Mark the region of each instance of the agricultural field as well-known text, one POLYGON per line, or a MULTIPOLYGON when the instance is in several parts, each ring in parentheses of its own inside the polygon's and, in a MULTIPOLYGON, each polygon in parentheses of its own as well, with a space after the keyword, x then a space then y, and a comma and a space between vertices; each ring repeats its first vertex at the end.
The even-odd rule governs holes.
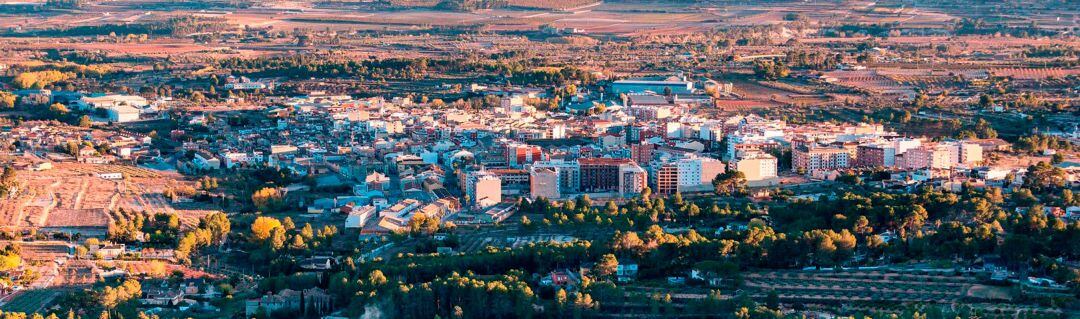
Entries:
POLYGON ((782 271, 749 273, 744 276, 744 287, 762 292, 776 291, 783 300, 814 302, 869 301, 944 303, 954 302, 966 298, 1011 300, 1010 296, 997 294, 985 293, 992 290, 980 283, 979 274, 974 272, 906 270, 902 271, 882 270, 849 270, 840 272, 826 271, 782 271))
POLYGON ((69 229, 104 229, 113 219, 112 213, 121 209, 127 211, 176 214, 180 216, 182 222, 189 225, 196 223, 199 218, 213 211, 210 207, 192 203, 176 204, 165 198, 164 194, 169 188, 191 187, 194 183, 185 181, 174 173, 160 172, 131 166, 70 163, 58 163, 53 170, 23 173, 26 183, 26 190, 18 198, 0 203, 0 222, 10 228, 22 228, 31 227, 60 230, 69 229), (120 172, 126 177, 121 180, 109 180, 96 176, 97 173, 120 172))
POLYGON ((62 292, 55 290, 41 289, 39 290, 32 290, 16 292, 13 296, 9 297, 0 307, 0 310, 8 312, 16 312, 31 313, 39 311, 48 304, 62 292))

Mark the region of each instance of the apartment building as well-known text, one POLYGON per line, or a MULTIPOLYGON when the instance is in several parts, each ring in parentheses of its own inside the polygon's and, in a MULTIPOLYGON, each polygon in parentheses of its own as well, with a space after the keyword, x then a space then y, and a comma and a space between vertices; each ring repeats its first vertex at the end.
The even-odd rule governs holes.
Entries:
POLYGON ((839 170, 849 168, 851 163, 851 155, 848 149, 841 147, 804 146, 792 150, 792 168, 796 171, 809 172, 839 170))
POLYGON ((537 162, 532 165, 533 168, 550 168, 556 170, 559 176, 559 190, 561 194, 576 193, 580 191, 580 167, 577 161, 551 160, 549 161, 537 162))
POLYGON ((754 182, 763 181, 777 177, 777 158, 769 154, 760 152, 752 152, 744 154, 732 162, 733 168, 743 173, 748 182, 754 182))
POLYGON ((474 184, 472 197, 474 200, 476 207, 483 208, 495 205, 502 201, 502 180, 495 175, 487 174, 482 175, 478 176, 474 184))
POLYGON ((620 174, 620 165, 634 163, 631 159, 625 158, 582 158, 577 161, 580 168, 580 190, 583 192, 613 192, 619 190, 620 174))
POLYGON ((516 143, 512 143, 505 146, 504 155, 508 166, 514 168, 520 168, 528 164, 543 160, 543 154, 541 146, 516 143))
POLYGON ((647 187, 647 182, 648 178, 645 170, 635 163, 631 162, 619 165, 618 170, 618 192, 622 195, 627 196, 631 196, 639 194, 647 187))
POLYGON ((541 197, 552 199, 557 199, 561 197, 560 176, 558 169, 550 167, 537 167, 535 166, 530 169, 530 196, 535 199, 541 197))

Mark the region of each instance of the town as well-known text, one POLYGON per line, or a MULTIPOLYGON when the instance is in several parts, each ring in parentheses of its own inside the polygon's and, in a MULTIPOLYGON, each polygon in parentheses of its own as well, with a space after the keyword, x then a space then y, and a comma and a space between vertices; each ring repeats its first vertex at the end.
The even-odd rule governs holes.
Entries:
POLYGON ((1060 1, 761 1, 470 1, 279 1, 33 0, 0 3, 0 198, 0 314, 5 318, 714 318, 1080 318, 1080 185, 1080 4, 1060 1))

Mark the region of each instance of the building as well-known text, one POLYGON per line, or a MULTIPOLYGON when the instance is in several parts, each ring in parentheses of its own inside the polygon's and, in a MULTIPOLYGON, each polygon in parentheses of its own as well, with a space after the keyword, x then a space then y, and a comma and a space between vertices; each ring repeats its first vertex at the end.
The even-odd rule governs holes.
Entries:
POLYGON ((712 180, 718 175, 725 171, 724 163, 716 159, 691 156, 693 157, 683 158, 662 164, 656 171, 654 182, 658 194, 670 195, 679 192, 709 191, 712 190, 712 180))
POLYGON ((543 156, 541 146, 516 143, 506 145, 505 151, 505 157, 508 166, 514 168, 520 168, 527 164, 531 164, 537 161, 541 161, 543 156))
POLYGON ((549 161, 538 162, 532 165, 533 168, 550 168, 556 170, 559 175, 559 188, 560 194, 577 193, 580 188, 580 167, 577 161, 551 160, 549 161))
POLYGON ((974 143, 965 142, 961 142, 956 146, 958 150, 959 156, 958 163, 975 165, 983 163, 983 148, 980 144, 974 143))
POLYGON ((553 139, 562 139, 567 138, 566 132, 567 128, 565 124, 561 123, 553 123, 548 130, 548 138, 553 139))
POLYGON ((535 167, 535 166, 530 169, 530 196, 535 199, 541 197, 552 199, 557 199, 561 197, 559 172, 557 169, 550 167, 535 167))
POLYGON ((722 174, 725 170, 724 164, 720 161, 714 158, 698 157, 684 158, 677 161, 678 175, 678 187, 680 192, 687 191, 703 191, 712 190, 712 181, 717 175, 722 174))
POLYGON ((228 90, 250 90, 269 89, 273 89, 273 83, 267 83, 260 81, 255 81, 248 78, 242 76, 238 78, 231 76, 227 79, 227 83, 223 87, 228 90))
POLYGON ((859 145, 857 148, 857 155, 853 166, 858 167, 872 168, 873 167, 886 167, 886 168, 895 166, 896 150, 893 146, 890 145, 874 144, 868 145, 859 145))
POLYGON ((420 202, 414 199, 405 199, 379 212, 378 217, 379 218, 377 231, 381 231, 396 232, 405 231, 408 223, 412 218, 415 212, 419 210, 420 206, 420 202))
POLYGON ((679 177, 677 164, 673 163, 665 163, 656 170, 654 184, 656 187, 656 193, 663 195, 670 195, 678 192, 678 179, 679 177))
POLYGON ((210 153, 205 151, 196 151, 192 163, 197 169, 204 170, 215 170, 221 168, 221 163, 219 159, 218 159, 210 153))
POLYGON ((580 168, 580 191, 589 193, 612 192, 619 190, 620 174, 620 166, 624 164, 634 163, 631 159, 621 158, 582 158, 577 160, 580 168))
POLYGON ((665 93, 668 91, 673 94, 688 94, 694 92, 694 83, 678 77, 668 77, 670 78, 660 80, 646 79, 630 79, 614 81, 611 85, 611 90, 612 94, 636 93, 644 93, 648 92, 659 93, 665 93))
POLYGON ((379 172, 372 172, 365 177, 364 182, 368 190, 373 190, 384 191, 389 190, 390 186, 390 178, 383 174, 379 172))
POLYGON ((805 146, 793 149, 792 154, 792 168, 796 171, 806 172, 829 171, 839 170, 849 168, 851 163, 851 156, 848 149, 840 147, 833 147, 805 146))
POLYGON ((11 92, 17 96, 21 105, 47 105, 52 99, 52 91, 45 89, 26 89, 24 90, 18 90, 11 92))
POLYGON ((630 282, 636 279, 638 274, 638 264, 634 261, 630 259, 623 258, 618 261, 618 265, 616 268, 616 281, 623 283, 630 282))
POLYGON ((488 224, 501 222, 507 219, 517 210, 517 205, 510 203, 500 203, 492 206, 477 216, 477 222, 488 224))
POLYGON ((642 165, 646 165, 651 162, 652 162, 654 153, 657 147, 656 144, 648 143, 635 143, 630 145, 631 154, 631 158, 636 162, 642 165))
POLYGON ((733 168, 743 173, 748 182, 752 182, 769 180, 777 177, 777 158, 769 154, 760 152, 750 152, 740 155, 733 163, 733 168))
POLYGON ((144 108, 149 105, 149 102, 144 98, 140 96, 128 95, 115 95, 85 96, 74 102, 75 106, 80 110, 89 110, 97 108, 105 109, 109 109, 120 106, 129 106, 135 108, 144 108))
POLYGON ((109 108, 105 108, 106 118, 107 122, 122 123, 139 120, 141 112, 137 108, 127 105, 117 105, 109 108))
POLYGON ((648 179, 647 172, 634 162, 628 162, 619 166, 618 171, 618 190, 619 194, 626 196, 636 195, 642 193, 647 186, 648 179))
POLYGON ((374 217, 375 213, 375 207, 370 205, 365 205, 367 206, 356 207, 351 210, 345 222, 345 229, 354 228, 362 228, 366 225, 367 221, 374 217))
POLYGON ((924 168, 941 169, 949 169, 959 160, 959 152, 954 148, 938 144, 940 145, 924 145, 914 149, 909 150, 902 155, 902 159, 900 169, 920 169, 924 168))
POLYGON ((501 202, 502 200, 502 183, 501 179, 493 175, 485 174, 477 177, 473 187, 473 194, 470 195, 474 200, 476 206, 482 208, 492 206, 501 202))

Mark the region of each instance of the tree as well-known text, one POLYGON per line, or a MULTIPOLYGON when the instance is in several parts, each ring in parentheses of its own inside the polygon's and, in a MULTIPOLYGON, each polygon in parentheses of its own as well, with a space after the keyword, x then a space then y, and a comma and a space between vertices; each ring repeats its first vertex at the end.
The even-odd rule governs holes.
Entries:
POLYGON ((728 170, 723 173, 718 174, 713 180, 712 183, 714 190, 718 195, 725 196, 731 196, 745 192, 746 183, 747 183, 745 176, 741 171, 735 170, 728 170))
POLYGON ((18 254, 5 253, 0 256, 0 272, 5 272, 13 270, 17 268, 22 264, 22 260, 18 254))
POLYGON ((89 128, 92 124, 92 121, 88 115, 84 115, 80 117, 79 121, 78 126, 85 128, 89 128))
POLYGON ((70 112, 68 108, 64 105, 59 103, 55 103, 51 105, 50 105, 48 109, 49 113, 50 114, 55 117, 61 117, 65 116, 70 112))
POLYGON ((1023 183, 1023 187, 1030 189, 1037 193, 1063 188, 1067 183, 1067 174, 1063 169, 1051 165, 1045 162, 1040 162, 1029 167, 1027 172, 1024 177, 1023 183))
POLYGON ((612 249, 616 251, 623 252, 639 253, 646 243, 640 238, 636 232, 631 231, 621 232, 617 230, 612 241, 612 249))
POLYGON ((17 96, 9 92, 0 91, 0 109, 10 109, 15 107, 17 96))
POLYGON ((218 244, 222 243, 231 230, 231 223, 226 215, 221 212, 214 212, 203 218, 200 222, 200 227, 209 230, 212 242, 218 244))
POLYGON ((1065 159, 1064 155, 1060 153, 1056 153, 1052 155, 1051 160, 1051 164, 1057 165, 1063 163, 1065 159))
POLYGON ((10 195, 18 189, 18 183, 17 170, 13 167, 5 167, 0 175, 0 197, 5 197, 10 195))
POLYGON ((982 94, 979 98, 979 106, 983 108, 988 108, 994 104, 994 100, 991 96, 986 94, 982 94))
POLYGON ((251 226, 252 238, 258 241, 263 241, 269 238, 275 229, 282 229, 282 225, 281 222, 274 218, 261 216, 256 218, 251 226))
POLYGON ((270 211, 279 209, 283 203, 283 197, 281 193, 277 188, 271 187, 265 187, 253 193, 251 197, 252 201, 256 208, 262 211, 270 211))
POLYGON ((282 225, 286 231, 290 231, 296 228, 295 224, 291 218, 292 217, 286 216, 282 221, 282 225))
POLYGON ((33 88, 40 89, 57 82, 69 80, 76 77, 75 73, 63 72, 53 70, 44 71, 24 72, 16 75, 12 82, 15 87, 22 89, 28 89, 33 88))
POLYGON ((307 249, 307 245, 304 241, 303 238, 299 235, 294 235, 293 238, 292 242, 289 244, 289 248, 296 251, 299 251, 307 249))
POLYGON ((368 283, 375 287, 379 287, 387 284, 388 280, 384 274, 381 270, 376 269, 370 272, 368 278, 368 283))
POLYGON ((787 66, 779 62, 771 60, 760 60, 754 64, 754 71, 757 76, 767 80, 776 80, 780 78, 786 77, 789 75, 790 71, 787 66))
POLYGON ((615 274, 617 270, 618 265, 618 261, 616 257, 612 254, 604 254, 598 261, 595 266, 594 272, 599 276, 604 277, 610 276, 615 274))
POLYGON ((286 232, 283 227, 277 227, 271 229, 271 233, 269 239, 270 248, 274 251, 278 251, 285 247, 285 243, 287 239, 286 232))

